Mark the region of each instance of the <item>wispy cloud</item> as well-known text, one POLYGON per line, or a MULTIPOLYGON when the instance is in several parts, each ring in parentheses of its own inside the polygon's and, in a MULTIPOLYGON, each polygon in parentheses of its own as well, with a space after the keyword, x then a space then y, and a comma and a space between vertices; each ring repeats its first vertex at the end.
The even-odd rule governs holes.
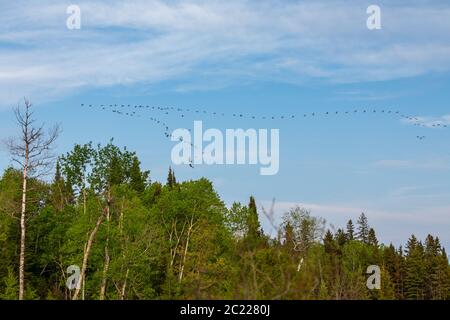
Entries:
POLYGON ((450 126, 450 114, 446 114, 448 115, 438 116, 440 117, 421 116, 409 117, 402 120, 403 122, 414 125, 423 127, 432 128, 445 128, 450 126))
POLYGON ((418 160, 412 160, 390 159, 380 160, 373 163, 374 167, 393 169, 412 169, 435 170, 446 170, 450 169, 450 159, 446 158, 432 158, 434 159, 418 160))
POLYGON ((345 100, 350 101, 375 101, 388 100, 401 97, 407 94, 404 92, 392 92, 387 93, 373 92, 361 90, 350 90, 348 91, 339 91, 335 92, 336 96, 332 98, 334 99, 345 98, 345 100))
POLYGON ((445 191, 440 190, 445 186, 439 185, 441 186, 405 186, 396 188, 388 192, 387 197, 398 200, 408 200, 410 204, 414 200, 419 200, 423 204, 425 200, 433 201, 439 199, 445 200, 450 198, 450 193, 445 191))
POLYGON ((312 79, 335 82, 353 82, 392 79, 419 75, 430 72, 447 72, 450 68, 450 7, 442 2, 434 8, 423 6, 421 1, 411 1, 404 7, 386 5, 382 7, 383 30, 368 31, 365 24, 366 18, 365 6, 359 1, 316 1, 312 3, 270 0, 257 1, 163 1, 159 0, 111 1, 78 1, 82 11, 82 30, 69 31, 65 27, 66 9, 70 2, 51 0, 32 2, 20 0, 1 3, 0 15, 3 30, 0 36, 0 100, 3 104, 17 101, 22 95, 33 95, 45 100, 86 88, 141 84, 149 85, 169 80, 180 80, 174 90, 207 89, 210 82, 216 88, 238 81, 270 80, 294 83, 300 83, 312 79))

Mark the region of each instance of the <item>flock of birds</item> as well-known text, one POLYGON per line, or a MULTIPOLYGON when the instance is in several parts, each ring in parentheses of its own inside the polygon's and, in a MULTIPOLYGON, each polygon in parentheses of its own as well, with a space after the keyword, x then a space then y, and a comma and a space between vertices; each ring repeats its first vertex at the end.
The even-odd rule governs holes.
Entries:
MULTIPOLYGON (((353 109, 350 111, 330 111, 283 115, 259 115, 239 113, 230 113, 211 111, 201 109, 197 109, 173 107, 166 107, 143 105, 119 104, 81 104, 81 107, 92 108, 99 108, 102 110, 107 110, 118 115, 138 118, 142 117, 141 112, 145 110, 158 112, 164 115, 169 115, 175 112, 180 118, 184 118, 188 115, 203 115, 217 117, 230 117, 242 119, 261 120, 293 120, 301 118, 309 118, 323 116, 361 114, 386 114, 400 117, 418 127, 435 127, 448 128, 448 124, 437 122, 433 123, 429 123, 422 121, 418 118, 404 114, 396 110, 383 109, 379 110, 366 108, 360 109, 353 109)), ((165 137, 170 138, 171 136, 168 124, 155 116, 151 116, 149 119, 162 129, 165 137)), ((417 135, 415 139, 424 140, 427 136, 421 136, 417 135)), ((192 147, 196 148, 191 142, 192 147)), ((193 167, 192 162, 189 166, 193 167)))

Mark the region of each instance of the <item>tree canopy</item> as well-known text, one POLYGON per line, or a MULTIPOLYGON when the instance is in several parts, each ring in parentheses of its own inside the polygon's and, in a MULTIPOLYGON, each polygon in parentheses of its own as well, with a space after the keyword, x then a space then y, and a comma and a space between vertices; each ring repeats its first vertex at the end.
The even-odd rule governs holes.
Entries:
MULTIPOLYGON (((376 232, 365 214, 361 214, 355 226, 351 220, 342 228, 332 231, 325 220, 300 207, 293 208, 284 215, 277 234, 266 234, 261 226, 262 212, 253 196, 249 196, 249 204, 235 203, 227 208, 209 180, 177 181, 174 170, 169 169, 167 183, 151 181, 149 171, 142 170, 140 161, 135 153, 115 146, 112 141, 104 146, 91 144, 77 145, 55 163, 55 177, 49 181, 30 179, 29 197, 34 200, 28 209, 29 214, 26 246, 25 299, 286 299, 450 299, 450 269, 446 253, 438 238, 430 235, 422 242, 413 235, 407 241, 405 249, 379 243, 376 232), (367 269, 372 264, 381 268, 381 289, 372 291, 366 287, 367 269), (82 273, 78 290, 69 288, 67 267, 77 265, 82 273)), ((22 172, 8 167, 0 180, 0 299, 18 299, 18 264, 19 222, 22 172)))

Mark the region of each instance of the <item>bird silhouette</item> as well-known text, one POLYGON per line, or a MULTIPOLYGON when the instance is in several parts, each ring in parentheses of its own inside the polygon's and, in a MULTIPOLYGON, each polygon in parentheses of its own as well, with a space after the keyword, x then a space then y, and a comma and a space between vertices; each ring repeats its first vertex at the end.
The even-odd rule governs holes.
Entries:
POLYGON ((193 168, 194 170, 193 162, 191 158, 189 158, 189 167, 193 168))
MULTIPOLYGON (((265 120, 270 119, 273 121, 290 119, 301 118, 300 113, 297 117, 294 113, 290 116, 277 114, 273 115, 264 115, 237 113, 211 112, 201 109, 183 108, 171 106, 159 106, 120 104, 92 104, 80 103, 82 107, 87 106, 94 109, 98 108, 102 110, 107 110, 118 115, 132 117, 141 118, 145 109, 149 112, 160 112, 170 117, 174 115, 173 112, 178 112, 177 117, 184 118, 189 114, 198 114, 200 113, 210 115, 214 117, 223 116, 221 117, 229 116, 252 119, 253 120, 261 119, 265 120), (135 111, 131 110, 129 112, 126 108, 134 108, 135 111), (107 109, 108 105, 111 109, 107 109), (125 111, 120 112, 119 110, 125 111)), ((399 116, 403 119, 408 120, 413 125, 417 127, 430 128, 448 128, 450 125, 437 121, 430 123, 423 122, 417 117, 405 114, 401 114, 400 111, 385 109, 378 110, 374 109, 361 109, 357 108, 346 111, 337 111, 327 110, 326 112, 318 114, 314 112, 310 113, 304 113, 302 117, 306 120, 309 117, 317 117, 321 115, 329 115, 335 113, 336 115, 340 114, 350 115, 359 113, 372 114, 378 113, 389 114, 394 114, 399 116)), ((169 127, 166 123, 155 117, 150 117, 150 120, 154 122, 161 130, 165 137, 170 138, 169 127)), ((418 135, 416 139, 423 140, 427 137, 418 135)), ((191 132, 193 130, 187 129, 191 132)))

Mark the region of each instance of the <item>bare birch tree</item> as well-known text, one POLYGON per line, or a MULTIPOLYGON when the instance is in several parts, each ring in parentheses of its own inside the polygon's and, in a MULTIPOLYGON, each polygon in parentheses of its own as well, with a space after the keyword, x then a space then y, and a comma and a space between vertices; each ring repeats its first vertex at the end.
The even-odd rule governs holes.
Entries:
POLYGON ((48 173, 50 169, 54 159, 52 152, 53 145, 58 136, 60 131, 57 125, 47 132, 44 129, 43 125, 37 126, 32 109, 32 105, 25 97, 23 107, 17 106, 14 110, 16 121, 20 129, 20 134, 14 138, 10 138, 6 141, 6 145, 11 155, 13 162, 18 165, 23 174, 22 185, 22 194, 20 218, 20 243, 19 266, 19 300, 24 300, 25 284, 25 260, 27 216, 27 205, 28 201, 27 194, 29 190, 28 183, 29 179, 33 178, 37 178, 48 173))

